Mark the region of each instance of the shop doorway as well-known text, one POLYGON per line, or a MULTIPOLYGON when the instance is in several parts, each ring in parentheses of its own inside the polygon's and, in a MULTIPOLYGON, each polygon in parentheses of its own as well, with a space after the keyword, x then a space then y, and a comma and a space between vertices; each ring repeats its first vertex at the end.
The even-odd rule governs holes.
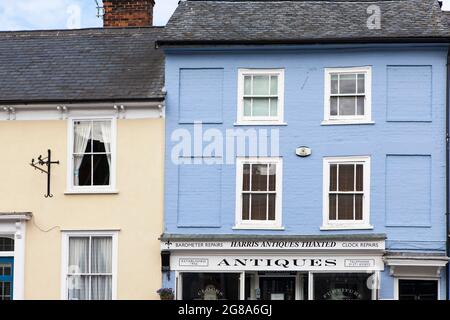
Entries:
POLYGON ((399 300, 438 300, 438 280, 417 280, 403 279, 399 279, 398 288, 398 296, 399 300))
POLYGON ((295 300, 296 280, 295 276, 281 276, 273 277, 267 276, 269 277, 260 277, 259 282, 260 289, 261 293, 261 300, 295 300))

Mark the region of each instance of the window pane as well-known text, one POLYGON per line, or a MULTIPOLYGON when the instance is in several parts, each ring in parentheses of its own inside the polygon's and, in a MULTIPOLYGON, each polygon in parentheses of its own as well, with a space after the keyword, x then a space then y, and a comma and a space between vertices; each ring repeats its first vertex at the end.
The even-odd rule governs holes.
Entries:
POLYGON ((3 276, 10 276, 11 274, 12 269, 12 265, 10 264, 0 264, 0 277, 3 276))
POLYGON ((253 101, 253 112, 252 116, 269 116, 269 98, 254 98, 253 101))
POLYGON ((252 99, 250 98, 244 98, 244 116, 249 116, 253 115, 251 113, 251 103, 252 99))
POLYGON ((354 191, 354 166, 353 164, 345 165, 341 164, 340 166, 339 164, 339 191, 354 191))
POLYGON ((278 76, 271 76, 271 81, 270 86, 271 86, 270 90, 270 94, 273 95, 277 95, 278 93, 278 76))
POLYGON ((88 264, 89 262, 89 237, 69 237, 69 259, 68 264, 69 262, 68 268, 69 274, 80 273, 85 273, 89 272, 88 264))
POLYGON ((355 115, 355 97, 339 97, 339 115, 355 115))
POLYGON ((267 191, 267 165, 265 164, 253 164, 252 167, 252 191, 267 191))
POLYGON ((92 276, 91 281, 91 300, 111 300, 112 298, 112 277, 110 276, 92 276))
POLYGON ((358 74, 358 93, 363 94, 361 93, 365 93, 365 74, 358 74))
POLYGON ((109 185, 110 183, 110 155, 100 154, 98 155, 93 155, 93 185, 109 185))
POLYGON ((89 298, 89 276, 69 276, 68 279, 68 299, 71 300, 88 300, 89 298))
POLYGON ((338 106, 337 108, 338 102, 339 97, 331 97, 330 104, 330 115, 334 116, 338 115, 338 106))
POLYGON ((364 111, 365 97, 357 97, 357 115, 364 115, 364 111))
POLYGON ((363 195, 355 195, 355 220, 363 220, 363 195))
POLYGON ((337 191, 337 166, 336 164, 332 164, 331 166, 330 164, 330 191, 337 191))
POLYGON ((253 95, 267 95, 270 93, 269 84, 269 76, 254 76, 253 79, 253 95))
POLYGON ((12 299, 11 292, 11 282, 7 281, 0 281, 0 301, 7 301, 12 299))
POLYGON ((249 95, 253 94, 251 92, 251 76, 245 76, 244 79, 244 95, 249 95))
POLYGON ((271 98, 270 101, 270 116, 274 117, 277 116, 278 116, 278 99, 276 98, 271 98))
POLYGON ((0 251, 14 251, 14 238, 12 237, 0 237, 0 251))
POLYGON ((356 191, 363 191, 363 166, 362 164, 358 164, 357 166, 356 164, 356 191))
POLYGON ((92 122, 90 121, 77 121, 75 122, 74 123, 74 153, 80 153, 91 152, 90 142, 91 138, 92 122))
POLYGON ((75 155, 74 158, 74 185, 77 186, 90 186, 91 184, 91 155, 75 155))
POLYGON ((250 164, 244 164, 243 167, 243 190, 245 191, 249 191, 250 189, 250 164))
POLYGON ((340 94, 349 94, 356 93, 356 74, 341 74, 340 77, 340 84, 339 82, 340 88, 340 94))
POLYGON ((338 94, 338 75, 336 74, 331 74, 331 94, 338 94))
POLYGON ((94 121, 93 124, 93 152, 104 152, 111 153, 111 121, 94 121))
POLYGON ((269 190, 271 191, 275 191, 276 189, 276 164, 270 164, 269 167, 269 190))
POLYGON ((242 219, 245 220, 249 220, 249 210, 250 198, 250 194, 242 194, 242 219))
POLYGON ((330 194, 329 197, 329 219, 332 220, 336 220, 336 202, 337 196, 334 194, 330 194))
POLYGON ((274 221, 275 220, 276 202, 276 195, 274 194, 269 194, 268 197, 269 197, 268 220, 274 221))
POLYGON ((266 216, 267 214, 267 195, 265 194, 252 194, 251 201, 251 220, 267 220, 266 216))
POLYGON ((338 220, 353 220, 353 203, 354 195, 343 194, 339 194, 338 197, 338 220))
POLYGON ((91 273, 112 273, 112 237, 93 237, 91 241, 91 273))

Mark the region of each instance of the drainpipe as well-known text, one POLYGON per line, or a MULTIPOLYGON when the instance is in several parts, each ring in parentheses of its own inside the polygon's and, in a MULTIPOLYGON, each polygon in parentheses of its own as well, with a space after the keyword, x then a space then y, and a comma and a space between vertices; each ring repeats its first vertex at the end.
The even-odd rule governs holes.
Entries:
MULTIPOLYGON (((450 169, 449 167, 450 163, 449 132, 450 103, 450 94, 449 90, 450 82, 450 46, 448 50, 447 61, 447 70, 446 93, 446 256, 448 257, 450 253, 450 243, 449 239, 450 233, 450 213, 449 215, 450 207, 449 199, 450 185, 450 181, 449 183, 450 175, 450 169)), ((450 274, 450 264, 447 262, 446 273, 446 300, 449 300, 450 280, 449 278, 450 274)))

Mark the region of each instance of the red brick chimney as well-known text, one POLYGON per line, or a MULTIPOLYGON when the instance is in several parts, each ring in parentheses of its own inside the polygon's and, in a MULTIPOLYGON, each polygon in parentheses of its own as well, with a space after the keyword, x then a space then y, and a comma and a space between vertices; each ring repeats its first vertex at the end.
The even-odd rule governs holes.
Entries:
POLYGON ((104 27, 141 27, 152 26, 153 22, 153 8, 155 3, 154 0, 103 0, 103 6, 104 10, 103 23, 104 27))

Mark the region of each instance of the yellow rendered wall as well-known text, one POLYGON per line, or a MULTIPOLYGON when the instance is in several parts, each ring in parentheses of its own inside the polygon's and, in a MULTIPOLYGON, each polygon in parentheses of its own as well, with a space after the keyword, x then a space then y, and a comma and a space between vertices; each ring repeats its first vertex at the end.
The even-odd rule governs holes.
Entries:
POLYGON ((25 299, 61 299, 61 230, 103 230, 120 229, 118 236, 118 256, 117 299, 157 299, 156 290, 161 287, 160 254, 158 238, 162 232, 163 210, 163 175, 164 123, 163 119, 147 119, 143 120, 117 120, 117 186, 118 194, 100 195, 65 195, 67 174, 67 120, 55 121, 0 121, 0 144, 2 148, 0 159, 0 212, 32 212, 33 219, 27 222, 25 270, 25 299), (46 191, 46 175, 34 170, 29 164, 32 158, 45 153, 51 148, 53 160, 59 160, 62 164, 53 166, 51 182, 53 198, 43 198, 46 191))

